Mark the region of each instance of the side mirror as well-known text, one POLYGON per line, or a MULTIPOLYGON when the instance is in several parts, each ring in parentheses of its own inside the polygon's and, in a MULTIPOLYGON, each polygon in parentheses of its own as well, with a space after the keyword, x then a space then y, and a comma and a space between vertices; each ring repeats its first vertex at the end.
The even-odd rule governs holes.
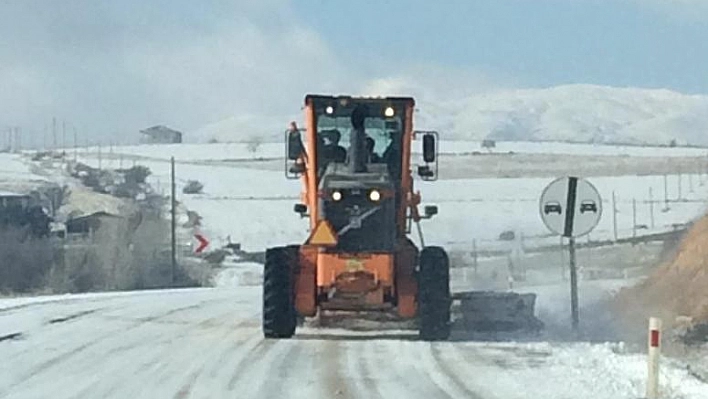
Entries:
POLYGON ((303 145, 301 140, 300 131, 289 131, 287 139, 287 154, 289 160, 297 160, 301 156, 304 151, 303 145))
POLYGON ((294 211, 304 217, 307 212, 307 206, 304 204, 295 204, 294 207, 294 211))
POLYGON ((425 218, 431 218, 436 215, 438 214, 438 207, 433 205, 431 206, 425 206, 424 209, 425 218))
POLYGON ((426 133, 423 137, 423 157, 425 162, 430 163, 435 162, 436 156, 436 140, 434 135, 430 133, 426 133))
POLYGON ((418 166, 418 175, 424 178, 431 178, 435 176, 434 172, 433 171, 430 167, 426 165, 421 165, 423 166, 418 166))
POLYGON ((438 152, 437 143, 439 140, 439 134, 435 131, 414 131, 414 138, 422 137, 423 142, 422 165, 419 163, 420 159, 418 157, 418 164, 417 169, 418 174, 423 181, 435 181, 438 177, 438 152))

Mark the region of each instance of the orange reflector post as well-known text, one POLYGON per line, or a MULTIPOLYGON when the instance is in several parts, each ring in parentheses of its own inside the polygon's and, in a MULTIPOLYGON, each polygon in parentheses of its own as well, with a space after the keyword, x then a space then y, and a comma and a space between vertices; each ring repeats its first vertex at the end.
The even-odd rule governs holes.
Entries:
POLYGON ((309 242, 310 245, 333 246, 337 244, 338 240, 336 234, 333 230, 330 224, 327 221, 323 220, 319 221, 316 227, 313 231, 310 237, 309 242))

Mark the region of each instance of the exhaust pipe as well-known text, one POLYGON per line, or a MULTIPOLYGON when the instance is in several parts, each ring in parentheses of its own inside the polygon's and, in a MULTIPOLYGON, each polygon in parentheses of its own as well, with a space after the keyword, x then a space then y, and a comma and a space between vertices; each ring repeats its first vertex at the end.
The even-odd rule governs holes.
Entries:
POLYGON ((365 122, 368 112, 367 108, 363 105, 358 105, 353 111, 351 116, 352 130, 350 137, 349 162, 349 173, 363 173, 367 172, 366 161, 365 136, 365 122))

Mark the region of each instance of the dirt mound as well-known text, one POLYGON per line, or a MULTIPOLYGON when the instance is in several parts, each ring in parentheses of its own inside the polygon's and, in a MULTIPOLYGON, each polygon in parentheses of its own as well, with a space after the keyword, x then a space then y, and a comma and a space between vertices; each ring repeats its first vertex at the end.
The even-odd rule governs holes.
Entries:
POLYGON ((693 224, 681 241, 673 257, 658 268, 644 281, 635 287, 624 289, 618 294, 616 304, 620 310, 623 318, 634 325, 638 323, 646 323, 646 318, 650 316, 662 317, 667 328, 677 327, 677 323, 685 322, 689 317, 692 324, 708 323, 708 216, 704 216, 693 224))

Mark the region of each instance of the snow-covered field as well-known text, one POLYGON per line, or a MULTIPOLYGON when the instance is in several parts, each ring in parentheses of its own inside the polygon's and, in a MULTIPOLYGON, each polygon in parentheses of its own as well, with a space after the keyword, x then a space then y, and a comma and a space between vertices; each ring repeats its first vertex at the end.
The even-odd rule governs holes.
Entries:
POLYGON ((26 194, 27 191, 35 187, 39 184, 49 180, 46 176, 38 174, 37 171, 33 171, 27 159, 18 154, 4 153, 0 153, 0 192, 4 192, 10 194, 26 194))
MULTIPOLYGON (((127 162, 135 158, 161 159, 166 160, 173 156, 179 161, 229 161, 284 158, 284 142, 265 142, 257 145, 244 143, 182 144, 120 146, 84 147, 76 149, 78 155, 87 158, 98 158, 99 151, 106 162, 124 156, 127 162)), ((640 146, 620 146, 597 144, 579 144, 560 142, 532 142, 498 141, 493 149, 482 148, 481 141, 465 141, 441 140, 439 148, 440 154, 467 154, 475 152, 534 154, 556 154, 610 156, 650 156, 673 157, 695 157, 708 156, 708 148, 674 147, 640 146)), ((414 141, 413 151, 419 152, 422 144, 414 141)), ((70 158, 75 150, 71 148, 65 150, 70 158)))
MULTIPOLYGON (((228 236, 248 250, 262 250, 266 247, 300 242, 307 236, 307 224, 292 211, 292 205, 298 201, 301 185, 298 180, 287 180, 282 172, 242 168, 236 164, 225 162, 199 164, 178 162, 176 169, 179 200, 204 218, 204 231, 216 245, 224 244, 228 236), (185 195, 181 193, 182 186, 193 178, 205 184, 204 195, 185 195)), ((548 178, 473 179, 441 180, 431 183, 417 182, 425 204, 438 204, 440 211, 439 215, 423 224, 426 241, 454 248, 469 248, 474 239, 480 248, 497 248, 501 245, 496 238, 505 230, 514 230, 524 235, 529 246, 557 243, 557 239, 545 237, 548 233, 539 216, 539 197, 544 187, 554 179, 548 178)), ((600 177, 588 179, 598 188, 603 199, 603 216, 600 223, 589 237, 594 240, 614 238, 614 222, 612 214, 612 194, 614 190, 618 213, 616 217, 619 238, 633 235, 633 200, 636 200, 636 211, 637 235, 672 230, 672 224, 688 222, 705 211, 708 197, 708 177, 696 175, 681 175, 681 201, 678 201, 678 176, 669 176, 667 182, 669 209, 664 212, 664 176, 630 176, 600 177), (651 187, 653 204, 648 204, 651 187)), ((169 192, 169 164, 158 160, 138 160, 152 170, 151 183, 165 193, 169 192)), ((79 156, 80 160, 94 165, 98 162, 96 158, 79 156)), ((103 160, 104 167, 118 166, 118 160, 103 160)), ((159 157, 169 158, 169 151, 164 151, 159 157)))

